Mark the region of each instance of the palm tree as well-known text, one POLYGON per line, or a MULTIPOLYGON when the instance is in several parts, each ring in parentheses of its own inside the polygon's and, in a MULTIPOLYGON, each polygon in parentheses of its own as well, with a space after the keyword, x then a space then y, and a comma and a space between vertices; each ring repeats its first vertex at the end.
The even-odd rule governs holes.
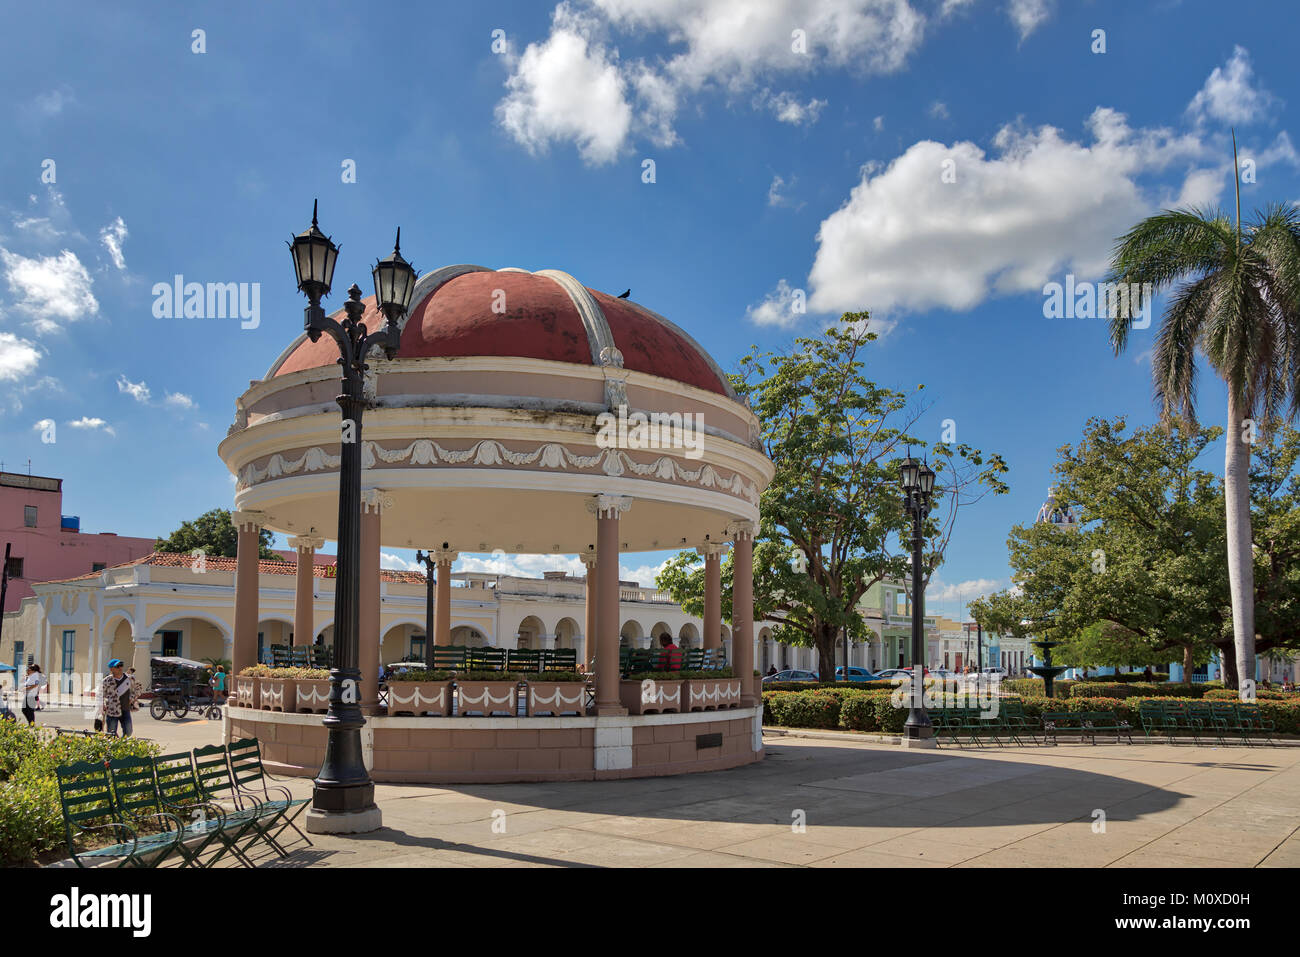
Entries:
MULTIPOLYGON (((1139 223, 1116 243, 1108 282, 1149 284, 1157 290, 1177 286, 1162 318, 1152 357, 1154 393, 1166 422, 1179 417, 1195 423, 1195 381, 1198 350, 1228 387, 1228 405, 1225 464, 1227 553, 1238 681, 1255 675, 1254 579, 1249 476, 1251 446, 1258 432, 1265 435, 1283 415, 1292 419, 1300 409, 1300 209, 1289 203, 1269 206, 1242 228, 1238 177, 1235 227, 1224 213, 1168 209, 1139 223)), ((1110 316, 1110 339, 1117 355, 1127 346, 1131 321, 1125 315, 1110 316)))

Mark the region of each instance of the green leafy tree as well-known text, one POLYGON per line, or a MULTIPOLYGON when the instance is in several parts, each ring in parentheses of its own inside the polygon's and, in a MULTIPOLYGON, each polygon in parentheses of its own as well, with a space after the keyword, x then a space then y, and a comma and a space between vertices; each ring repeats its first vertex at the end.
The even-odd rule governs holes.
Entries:
MULTIPOLYGON (((1228 387, 1225 468, 1227 565, 1236 659, 1226 678, 1235 685, 1236 675, 1255 675, 1256 632, 1252 551, 1250 452, 1257 433, 1257 415, 1269 423, 1284 412, 1291 418, 1300 410, 1300 209, 1291 203, 1270 206, 1242 226, 1238 177, 1236 225, 1223 213, 1169 209, 1140 222, 1119 241, 1112 260, 1108 282, 1151 285, 1156 291, 1176 287, 1161 322, 1152 359, 1154 391, 1166 420, 1176 416, 1195 422, 1195 386, 1198 351, 1228 387)), ((1131 320, 1118 309, 1110 320, 1110 339, 1117 354, 1128 345, 1131 320)))
MULTIPOLYGON (((921 450, 928 445, 912 432, 925 410, 909 400, 908 394, 879 386, 865 376, 865 352, 875 335, 867 331, 867 313, 849 313, 818 337, 799 337, 787 353, 760 353, 755 349, 741 361, 741 375, 731 377, 739 395, 746 396, 761 424, 762 448, 775 465, 775 476, 760 500, 761 521, 754 547, 754 619, 775 621, 775 640, 818 649, 821 679, 834 680, 836 638, 843 632, 852 640, 866 640, 869 631, 857 606, 873 583, 908 576, 910 521, 902 507, 898 468, 908 449, 921 450)), ((1005 493, 1005 462, 965 445, 937 444, 930 448, 930 463, 937 474, 934 509, 924 525, 923 582, 927 582, 942 560, 959 511, 990 492, 1005 493)), ((704 580, 702 561, 695 552, 681 552, 667 563, 656 583, 692 614, 702 613, 704 580)), ((732 558, 723 563, 723 615, 731 621, 732 558)))
MULTIPOLYGON (((186 521, 168 537, 157 539, 156 550, 166 552, 192 553, 195 549, 202 549, 206 555, 216 557, 236 557, 238 531, 232 524, 230 511, 225 509, 212 509, 192 521, 186 521)), ((270 549, 274 534, 264 527, 259 534, 259 557, 266 559, 275 559, 279 557, 270 549)))
POLYGON ((1225 585, 1222 505, 1217 478, 1193 464, 1222 430, 1152 427, 1128 433, 1125 420, 1090 419, 1078 447, 1063 446, 1056 469, 1058 501, 1078 509, 1082 522, 1071 531, 1045 523, 1014 527, 1009 542, 1010 560, 1025 597, 1026 614, 1046 635, 1067 643, 1055 653, 1067 665, 1161 664, 1177 657, 1189 668, 1208 659, 1223 632, 1228 598, 1225 585))
MULTIPOLYGON (((1066 665, 1160 665, 1179 659, 1187 671, 1208 661, 1217 648, 1226 668, 1234 662, 1230 595, 1227 584, 1223 482, 1194 464, 1222 433, 1220 429, 1182 426, 1144 428, 1128 433, 1125 420, 1090 419, 1078 447, 1063 446, 1056 469, 1058 500, 1079 508, 1083 521, 1071 532, 1041 523, 1013 528, 1009 544, 1013 577, 1024 591, 1014 610, 1043 633, 1067 643, 1056 653, 1066 665)), ((1300 479, 1296 473, 1300 433, 1284 428, 1258 449, 1252 484, 1256 512, 1254 558, 1260 651, 1300 644, 1300 479)))

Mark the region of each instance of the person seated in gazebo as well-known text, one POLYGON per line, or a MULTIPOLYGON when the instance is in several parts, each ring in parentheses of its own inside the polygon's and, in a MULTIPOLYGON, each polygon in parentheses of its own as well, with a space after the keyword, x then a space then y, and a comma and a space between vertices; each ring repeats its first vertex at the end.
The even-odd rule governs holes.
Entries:
POLYGON ((666 632, 661 634, 659 639, 662 648, 669 653, 667 657, 666 670, 681 670, 681 656, 679 647, 674 643, 670 634, 666 632))

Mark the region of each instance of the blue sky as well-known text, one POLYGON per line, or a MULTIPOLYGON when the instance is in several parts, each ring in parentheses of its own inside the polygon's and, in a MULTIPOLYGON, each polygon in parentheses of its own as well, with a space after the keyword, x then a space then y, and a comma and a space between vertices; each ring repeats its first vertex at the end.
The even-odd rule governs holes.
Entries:
MULTIPOLYGON (((65 507, 89 529, 152 536, 232 499, 233 483, 214 451, 233 416, 234 400, 301 330, 301 307, 283 240, 303 227, 318 196, 323 226, 342 243, 338 278, 368 287, 368 267, 403 226, 403 250, 422 271, 457 262, 567 270, 591 287, 632 296, 686 328, 729 370, 752 343, 776 349, 848 310, 871 310, 882 336, 868 356, 874 379, 902 389, 924 382, 931 407, 919 431, 937 440, 943 419, 955 419, 959 440, 1006 456, 1012 492, 966 512, 930 596, 931 610, 955 614, 959 601, 1007 584, 1006 531, 1037 513, 1059 445, 1076 442, 1090 414, 1154 421, 1147 353, 1160 316, 1116 359, 1099 320, 1043 318, 1044 283, 1097 279, 1115 236, 1164 205, 1231 203, 1230 126, 1254 169, 1242 206, 1300 198, 1300 160, 1288 134, 1295 101, 1293 5, 1261 2, 1246 13, 1212 0, 1097 2, 1024 0, 575 0, 568 3, 395 4, 380 10, 355 4, 25 5, 5 14, 12 46, 0 65, 8 143, 0 156, 0 450, 5 469, 64 477, 65 507), (190 281, 261 283, 261 322, 154 318, 151 286, 180 272, 190 281), (793 289, 807 295, 807 314, 789 309, 793 289), (344 161, 355 160, 356 182, 341 182, 344 161), (655 161, 655 183, 642 182, 644 160, 655 161), (45 421, 56 423, 56 442, 41 442, 45 421)), ((1198 399, 1204 420, 1222 421, 1224 393, 1207 374, 1198 399)), ((627 555, 624 573, 646 580, 665 555, 627 555)), ((559 563, 535 556, 512 564, 531 575, 559 563)), ((1221 473, 1221 446, 1204 463, 1221 473)))

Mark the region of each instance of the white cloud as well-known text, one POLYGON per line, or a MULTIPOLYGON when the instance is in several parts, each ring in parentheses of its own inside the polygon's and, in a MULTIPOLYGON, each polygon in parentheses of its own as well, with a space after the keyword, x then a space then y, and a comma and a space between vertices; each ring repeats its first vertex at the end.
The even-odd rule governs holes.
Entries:
POLYGON ((948 585, 936 576, 926 590, 926 602, 968 601, 999 590, 1004 584, 1003 579, 972 579, 948 585))
MULTIPOLYGON (((495 115, 506 132, 534 153, 556 142, 574 142, 585 162, 594 166, 611 162, 641 134, 660 147, 680 142, 672 124, 684 99, 710 87, 735 95, 760 88, 760 78, 778 75, 805 76, 820 68, 845 69, 862 75, 897 72, 922 42, 927 18, 907 0, 713 0, 585 0, 581 9, 567 0, 556 7, 547 39, 528 44, 522 55, 503 57, 511 71, 495 115), (640 59, 623 60, 604 38, 616 31, 634 41, 659 35, 676 53, 652 64, 640 59), (807 52, 795 52, 792 31, 805 31, 807 52)), ((782 123, 813 123, 826 104, 824 100, 801 102, 793 92, 770 93, 766 89, 755 99, 754 108, 770 109, 782 123)))
POLYGON ((769 189, 767 196, 769 206, 778 207, 793 205, 789 198, 781 193, 782 188, 789 185, 793 185, 793 180, 788 184, 784 178, 779 175, 775 175, 769 189))
POLYGON ((1055 5, 1055 0, 1010 0, 1008 7, 1008 14, 1012 22, 1019 31, 1021 41, 1025 39, 1048 19, 1052 13, 1055 5))
POLYGON ((932 118, 939 119, 948 119, 950 115, 948 108, 943 102, 935 100, 929 109, 929 114, 932 118))
POLYGON ((52 244, 68 234, 78 239, 84 238, 75 229, 61 193, 51 184, 47 184, 44 197, 31 193, 28 198, 29 209, 24 213, 12 213, 12 220, 15 228, 20 231, 22 238, 43 245, 52 244))
POLYGON ((567 3, 561 3, 554 12, 551 35, 541 44, 528 44, 506 83, 509 93, 497 106, 497 118, 507 132, 531 152, 543 151, 554 141, 573 140, 585 162, 594 166, 613 162, 622 148, 632 121, 632 110, 627 100, 627 82, 617 66, 617 51, 608 51, 593 38, 597 28, 591 18, 574 13, 567 3))
POLYGON ((48 332, 59 328, 56 318, 73 321, 98 313, 99 306, 91 290, 93 280, 74 252, 66 249, 57 255, 37 258, 28 258, 0 247, 0 257, 9 286, 20 298, 17 307, 33 315, 35 328, 40 332, 48 332))
POLYGON ((119 392, 127 394, 142 404, 147 404, 151 397, 151 391, 145 382, 133 383, 128 380, 124 375, 120 375, 117 381, 119 392))
POLYGON ((533 578, 540 578, 543 571, 565 571, 575 577, 582 578, 586 573, 585 567, 577 555, 547 554, 509 554, 502 552, 488 555, 462 554, 453 568, 458 571, 477 572, 533 578))
POLYGON ((100 230, 100 241, 107 250, 116 268, 120 271, 127 269, 122 249, 122 245, 129 233, 122 218, 118 216, 114 221, 100 230))
POLYGON ((787 329, 799 322, 802 313, 794 311, 798 291, 783 278, 778 283, 776 288, 759 303, 747 309, 746 318, 759 326, 774 326, 787 329))
POLYGON ((814 98, 804 105, 794 94, 788 91, 783 91, 774 95, 768 89, 764 89, 754 100, 755 108, 770 110, 780 122, 796 125, 810 125, 816 122, 828 101, 814 98))
POLYGON ((46 418, 39 420, 33 424, 32 429, 35 431, 42 431, 55 427, 55 422, 51 419, 46 418))
POLYGON ((381 560, 380 565, 381 569, 397 570, 423 572, 424 570, 423 566, 416 562, 403 559, 395 554, 385 553, 381 552, 381 560))
POLYGON ((174 393, 168 392, 165 397, 164 404, 175 409, 186 410, 194 409, 197 405, 190 396, 182 393, 174 393))
POLYGON ((34 343, 7 332, 0 332, 0 381, 21 382, 34 373, 42 354, 34 343))
POLYGON ((993 140, 996 153, 991 157, 973 143, 917 142, 884 169, 866 166, 845 204, 822 222, 818 235, 819 246, 809 278, 809 312, 828 313, 868 308, 883 318, 896 311, 931 308, 970 309, 992 295, 1037 291, 1053 276, 1067 271, 1090 276, 1105 272, 1114 240, 1155 204, 1138 178, 1201 157, 1206 151, 1198 138, 1161 129, 1130 128, 1123 113, 1099 107, 1089 119, 1091 142, 1072 142, 1051 126, 1029 131, 1006 125, 993 140), (955 174, 955 182, 945 182, 945 171, 955 174))
POLYGON ((102 418, 84 416, 80 419, 67 422, 69 427, 78 429, 95 431, 96 430, 102 430, 106 435, 115 436, 115 430, 105 422, 102 418))
POLYGON ((1254 75, 1248 50, 1238 45, 1225 65, 1214 69, 1201 89, 1188 104, 1187 111, 1199 124, 1212 119, 1227 124, 1246 124, 1268 119, 1268 114, 1281 102, 1268 91, 1253 85, 1254 75))
POLYGON ((884 115, 878 115, 873 120, 873 129, 878 132, 883 130, 884 126, 884 115))
POLYGON ((641 587, 654 588, 657 576, 667 564, 667 559, 654 566, 642 565, 635 568, 620 564, 620 579, 624 581, 636 581, 641 587))
POLYGON ((64 107, 75 102, 75 98, 67 87, 50 91, 39 94, 34 98, 32 106, 36 112, 46 116, 55 116, 62 112, 64 107))

